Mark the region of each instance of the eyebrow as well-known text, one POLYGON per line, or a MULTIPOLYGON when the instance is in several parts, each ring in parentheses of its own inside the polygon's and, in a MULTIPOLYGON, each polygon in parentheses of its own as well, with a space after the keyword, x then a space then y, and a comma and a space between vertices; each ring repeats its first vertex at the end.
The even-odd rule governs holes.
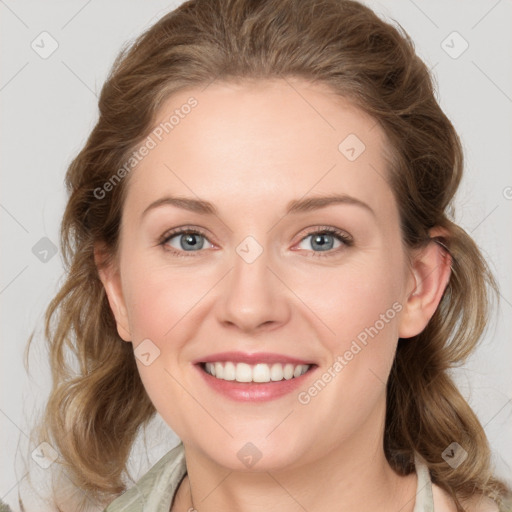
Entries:
POLYGON ((304 199, 289 201, 287 208, 286 213, 293 213, 306 212, 326 207, 335 204, 343 204, 359 206, 367 210, 367 211, 375 216, 374 210, 366 203, 352 196, 346 195, 335 195, 311 197, 304 199))
MULTIPOLYGON (((334 195, 311 197, 303 199, 293 200, 288 203, 285 214, 300 213, 307 212, 323 208, 335 204, 343 204, 359 206, 365 209, 374 216, 376 215, 373 209, 366 203, 354 197, 345 194, 339 195, 334 195)), ((166 205, 174 206, 180 208, 203 215, 213 215, 217 216, 219 212, 213 204, 205 200, 182 197, 176 197, 166 196, 155 201, 148 206, 142 214, 142 218, 151 210, 166 205)))

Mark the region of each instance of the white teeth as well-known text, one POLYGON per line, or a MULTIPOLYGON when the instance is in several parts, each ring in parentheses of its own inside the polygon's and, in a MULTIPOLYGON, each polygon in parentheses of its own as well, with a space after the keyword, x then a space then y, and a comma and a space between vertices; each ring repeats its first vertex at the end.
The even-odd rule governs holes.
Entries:
MULTIPOLYGON (((238 382, 250 382, 253 380, 252 377, 252 371, 250 365, 243 363, 239 363, 236 365, 236 369, 235 380, 238 382)), ((219 364, 221 363, 215 363, 217 364, 215 365, 219 364)))
POLYGON ((223 379, 223 367, 222 363, 217 362, 216 364, 215 362, 215 376, 220 379, 223 379))
POLYGON ((208 362, 206 363, 205 364, 205 368, 206 372, 213 376, 215 376, 215 369, 214 364, 208 362))
POLYGON ((271 380, 270 377, 270 369, 268 365, 266 364, 257 364, 252 370, 252 380, 255 382, 268 382, 271 380))
POLYGON ((205 369, 207 373, 219 379, 247 383, 251 382, 264 383, 274 381, 288 380, 299 377, 308 371, 311 365, 295 365, 288 363, 285 364, 277 363, 270 365, 263 363, 259 363, 255 365, 251 365, 244 363, 224 362, 217 362, 213 363, 205 363, 205 369))
POLYGON ((227 362, 224 366, 224 371, 223 376, 224 380, 228 380, 230 381, 235 380, 236 376, 236 369, 235 365, 231 362, 227 362))
POLYGON ((289 379, 293 378, 294 372, 294 366, 291 364, 286 364, 283 371, 284 373, 284 378, 287 380, 291 380, 289 379))

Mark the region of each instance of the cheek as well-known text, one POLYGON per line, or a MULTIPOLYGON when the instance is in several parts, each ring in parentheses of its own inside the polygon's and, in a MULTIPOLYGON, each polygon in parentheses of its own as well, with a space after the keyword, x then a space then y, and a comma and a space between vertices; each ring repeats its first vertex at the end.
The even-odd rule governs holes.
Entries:
POLYGON ((330 268, 312 269, 308 277, 302 276, 301 283, 296 282, 295 289, 304 302, 329 329, 331 335, 325 338, 332 341, 331 348, 343 349, 347 341, 357 338, 359 334, 375 326, 378 331, 385 331, 386 336, 397 334, 398 315, 401 305, 404 276, 400 264, 400 254, 388 257, 376 258, 372 255, 359 258, 357 262, 351 262, 336 269, 330 268))
POLYGON ((321 400, 326 400, 325 407, 329 411, 329 405, 341 399, 349 409, 362 407, 361 397, 366 397, 369 408, 381 394, 392 364, 398 340, 399 320, 403 305, 402 291, 404 276, 401 253, 397 252, 377 258, 373 255, 361 257, 356 264, 351 264, 329 273, 323 270, 322 287, 312 288, 303 287, 299 294, 329 329, 329 333, 322 337, 322 343, 329 358, 323 364, 330 372, 331 376, 325 377, 334 384, 321 400), (350 394, 346 395, 346 390, 350 390, 350 394))
POLYGON ((123 284, 138 371, 148 395, 159 413, 175 432, 179 432, 182 439, 186 439, 186 433, 191 430, 189 419, 194 413, 179 414, 175 411, 195 411, 196 404, 183 389, 190 389, 179 360, 187 343, 196 336, 198 325, 194 320, 195 306, 213 284, 213 277, 211 283, 197 272, 157 265, 147 261, 143 264, 134 256, 131 260, 125 260, 125 280, 123 284), (148 361, 137 355, 149 353, 148 361))
POLYGON ((314 293, 306 294, 306 286, 302 290, 305 300, 332 332, 322 337, 321 341, 328 356, 323 362, 323 367, 316 380, 309 388, 301 389, 298 397, 299 403, 304 405, 304 414, 310 414, 314 409, 318 422, 328 424, 341 436, 356 431, 382 402, 398 339, 398 321, 403 307, 401 303, 401 290, 403 275, 399 266, 390 264, 393 258, 383 258, 373 262, 369 259, 330 274, 328 279, 322 280, 325 284, 314 293))
POLYGON ((127 261, 126 272, 127 278, 124 284, 130 326, 135 344, 142 339, 149 338, 160 344, 164 338, 171 336, 174 330, 182 327, 186 322, 187 317, 201 298, 211 289, 215 281, 213 276, 202 275, 198 272, 158 265, 150 265, 147 261, 138 265, 134 261, 127 261))

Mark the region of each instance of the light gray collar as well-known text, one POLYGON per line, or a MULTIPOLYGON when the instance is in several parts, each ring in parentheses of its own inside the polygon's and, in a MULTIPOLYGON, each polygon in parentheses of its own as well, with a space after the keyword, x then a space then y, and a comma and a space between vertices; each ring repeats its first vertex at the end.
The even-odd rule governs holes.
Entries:
POLYGON ((434 512, 433 494, 432 489, 432 484, 428 467, 425 462, 419 454, 415 452, 414 456, 416 473, 418 479, 415 506, 413 512, 434 512))

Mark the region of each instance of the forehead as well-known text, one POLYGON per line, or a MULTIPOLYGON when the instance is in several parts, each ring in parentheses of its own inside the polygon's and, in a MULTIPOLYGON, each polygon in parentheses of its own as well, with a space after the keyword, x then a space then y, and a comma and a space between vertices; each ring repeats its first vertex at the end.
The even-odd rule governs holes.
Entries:
POLYGON ((251 204, 281 207, 291 200, 305 195, 337 192, 352 195, 379 208, 389 207, 391 191, 386 180, 388 163, 386 155, 386 137, 379 124, 370 116, 345 99, 336 95, 326 86, 289 78, 281 80, 234 83, 216 82, 205 88, 183 90, 170 96, 160 108, 150 136, 152 146, 130 174, 127 198, 130 208, 139 210, 166 193, 200 197, 222 206, 229 199, 238 206, 251 204))

